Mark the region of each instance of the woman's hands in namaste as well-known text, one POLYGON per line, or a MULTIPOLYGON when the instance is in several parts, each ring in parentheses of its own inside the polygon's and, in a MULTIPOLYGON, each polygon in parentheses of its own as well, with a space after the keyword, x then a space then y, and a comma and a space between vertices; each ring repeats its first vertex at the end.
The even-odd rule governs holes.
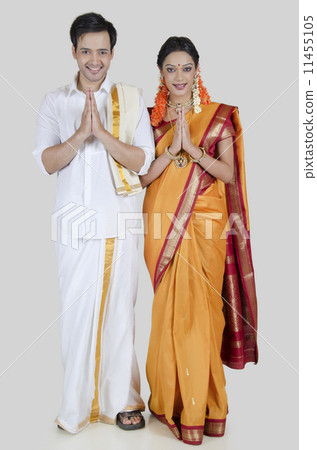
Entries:
POLYGON ((173 141, 170 147, 169 146, 169 151, 172 155, 176 156, 182 148, 182 115, 181 111, 179 111, 177 116, 174 133, 173 140, 173 141))
POLYGON ((188 154, 192 155, 193 151, 197 150, 197 149, 192 142, 189 127, 187 122, 185 112, 183 107, 178 111, 178 115, 176 121, 173 141, 169 149, 170 153, 175 156, 180 150, 185 150, 188 154))

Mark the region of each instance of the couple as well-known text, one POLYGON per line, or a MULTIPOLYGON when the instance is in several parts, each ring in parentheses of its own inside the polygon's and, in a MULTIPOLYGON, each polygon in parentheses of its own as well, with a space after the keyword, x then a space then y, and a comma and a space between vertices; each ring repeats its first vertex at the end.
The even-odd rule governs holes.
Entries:
POLYGON ((141 411, 146 409, 140 395, 139 371, 134 348, 134 308, 137 291, 137 236, 127 232, 124 238, 118 233, 120 217, 138 212, 138 192, 147 187, 144 204, 144 212, 148 221, 148 232, 145 237, 145 258, 155 291, 150 342, 147 363, 147 375, 151 391, 149 406, 152 413, 170 428, 177 438, 188 444, 201 444, 203 436, 223 436, 228 411, 223 364, 240 370, 249 361, 257 362, 256 329, 256 297, 248 231, 249 227, 244 168, 242 133, 237 108, 211 101, 199 73, 199 56, 193 43, 187 38, 170 37, 160 49, 157 61, 162 80, 153 106, 148 112, 136 87, 109 81, 108 73, 117 36, 115 28, 99 14, 89 13, 76 18, 70 29, 73 55, 80 69, 73 83, 45 95, 38 118, 35 157, 44 174, 58 173, 55 215, 62 223, 62 231, 55 240, 62 305, 62 354, 65 373, 62 409, 56 420, 58 427, 75 434, 93 422, 116 423, 124 430, 133 430, 145 427, 141 411), (156 221, 160 215, 161 234, 156 233, 156 221), (79 214, 75 238, 72 223, 79 214), (92 218, 96 227, 90 236, 92 218))

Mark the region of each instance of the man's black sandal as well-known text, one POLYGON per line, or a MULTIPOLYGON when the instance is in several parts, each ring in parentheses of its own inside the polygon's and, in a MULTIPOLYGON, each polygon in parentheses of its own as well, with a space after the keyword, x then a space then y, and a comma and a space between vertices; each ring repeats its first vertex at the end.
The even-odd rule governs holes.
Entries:
POLYGON ((143 428, 145 426, 145 422, 140 410, 135 410, 137 411, 127 411, 118 413, 117 416, 116 422, 119 427, 124 430, 135 430, 143 428), (141 421, 139 423, 135 424, 131 423, 132 424, 124 424, 122 420, 127 419, 131 420, 132 417, 141 417, 141 421))

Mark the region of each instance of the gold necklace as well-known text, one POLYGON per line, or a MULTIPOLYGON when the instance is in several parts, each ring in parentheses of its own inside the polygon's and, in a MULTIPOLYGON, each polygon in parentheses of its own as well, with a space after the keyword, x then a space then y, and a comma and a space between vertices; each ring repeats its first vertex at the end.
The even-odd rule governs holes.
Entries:
POLYGON ((167 106, 171 107, 176 108, 176 111, 178 111, 181 109, 179 108, 190 106, 188 105, 193 105, 193 98, 191 97, 187 102, 183 103, 175 103, 169 100, 167 103, 167 106))
MULTIPOLYGON (((187 157, 186 157, 185 153, 186 153, 184 149, 181 148, 181 149, 176 156, 171 155, 168 150, 168 146, 166 149, 166 153, 170 158, 174 160, 174 163, 176 167, 181 169, 186 167, 188 163, 187 157)), ((174 126, 173 126, 169 112, 168 108, 167 110, 168 116, 173 134, 173 138, 174 136, 174 126)), ((192 116, 191 117, 188 125, 189 127, 190 123, 192 116)))

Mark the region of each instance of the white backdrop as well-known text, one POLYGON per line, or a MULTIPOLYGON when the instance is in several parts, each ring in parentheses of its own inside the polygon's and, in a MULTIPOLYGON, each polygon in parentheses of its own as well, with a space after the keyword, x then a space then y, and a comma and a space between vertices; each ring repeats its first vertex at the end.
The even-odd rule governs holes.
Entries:
MULTIPOLYGON (((54 206, 55 177, 43 177, 31 155, 35 138, 36 112, 45 93, 71 81, 76 70, 76 64, 71 55, 69 28, 76 15, 92 11, 100 13, 114 24, 118 32, 118 40, 110 72, 111 79, 143 87, 146 104, 152 106, 158 83, 156 56, 161 44, 171 35, 185 35, 192 39, 199 50, 202 76, 213 100, 238 106, 245 133, 246 167, 253 253, 259 305, 259 365, 250 365, 243 371, 226 370, 229 404, 227 435, 220 440, 204 438, 203 446, 213 445, 215 449, 238 449, 297 448, 297 340, 298 244, 297 109, 297 2, 290 0, 255 2, 250 0, 221 2, 196 0, 148 2, 141 0, 114 3, 98 1, 63 2, 59 0, 49 3, 30 0, 22 5, 7 3, 2 12, 1 40, 2 50, 0 77, 1 111, 1 191, 2 195, 1 254, 2 287, 0 329, 0 401, 1 424, 0 442, 8 448, 45 449, 98 448, 138 448, 142 450, 181 447, 169 431, 146 416, 148 429, 129 435, 116 428, 96 423, 75 438, 58 431, 53 422, 61 401, 63 375, 60 352, 59 320, 60 307, 54 248, 50 238, 50 215, 54 206)), ((142 395, 146 401, 149 393, 145 375, 145 364, 151 317, 152 290, 140 248, 140 284, 136 313, 136 345, 142 379, 142 395)))

